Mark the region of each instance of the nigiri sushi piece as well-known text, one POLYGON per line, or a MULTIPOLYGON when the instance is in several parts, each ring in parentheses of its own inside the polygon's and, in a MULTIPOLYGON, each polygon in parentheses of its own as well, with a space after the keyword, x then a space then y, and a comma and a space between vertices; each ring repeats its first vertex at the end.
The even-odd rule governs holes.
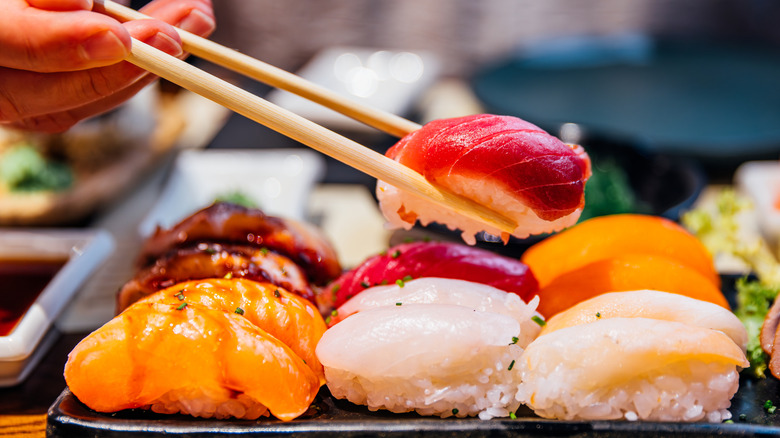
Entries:
POLYGON ((181 282, 207 278, 240 277, 265 282, 270 282, 311 301, 315 299, 314 293, 302 269, 290 259, 275 252, 252 246, 210 243, 199 243, 195 247, 181 248, 168 253, 157 260, 153 264, 139 270, 120 290, 117 296, 117 314, 133 303, 143 297, 181 282))
POLYGON ((337 308, 366 288, 382 284, 392 284, 405 278, 435 277, 465 280, 488 285, 517 295, 528 303, 539 289, 533 273, 526 265, 516 259, 500 255, 490 251, 455 242, 425 242, 419 241, 396 245, 389 248, 386 252, 370 257, 358 266, 342 275, 323 290, 320 301, 331 301, 337 308))
MULTIPOLYGON (((529 235, 556 231, 573 224, 577 221, 584 203, 584 186, 591 173, 589 157, 581 146, 565 144, 536 126, 515 117, 483 114, 450 119, 436 120, 409 134, 388 150, 386 155, 420 173, 429 181, 504 214, 518 223, 512 235, 523 239, 529 235)), ((376 191, 382 212, 392 227, 410 229, 418 220, 423 226, 434 221, 462 231, 462 238, 469 244, 475 244, 475 234, 481 231, 501 236, 506 242, 510 236, 500 231, 446 209, 432 205, 379 180, 376 191)))
POLYGON ((747 331, 742 323, 733 313, 718 305, 677 294, 651 290, 641 290, 639 291, 616 292, 600 295, 580 303, 563 312, 559 313, 548 320, 542 330, 542 335, 564 328, 615 317, 630 318, 646 318, 684 323, 689 325, 721 331, 729 336, 745 353, 748 339, 747 331))
POLYGON ((737 390, 739 383, 738 368, 750 365, 740 347, 721 331, 676 322, 642 318, 624 318, 616 317, 563 328, 541 336, 528 345, 517 365, 522 375, 516 398, 542 417, 569 420, 602 420, 613 419, 671 421, 699 421, 720 422, 729 418, 730 400, 737 390))
POLYGON ((516 295, 482 284, 461 280, 426 277, 391 285, 374 287, 367 289, 338 308, 330 323, 335 324, 355 313, 383 306, 400 306, 410 304, 449 304, 467 307, 479 311, 505 315, 514 319, 520 324, 522 337, 518 339, 517 344, 524 347, 540 333, 542 327, 531 318, 537 316, 535 309, 538 303, 538 297, 527 304, 516 295))
POLYGON ((287 257, 300 266, 312 284, 323 285, 339 276, 342 270, 335 250, 327 239, 319 230, 308 224, 290 219, 271 216, 256 208, 249 208, 230 203, 218 202, 195 213, 168 229, 158 228, 143 244, 138 264, 141 268, 152 264, 161 257, 173 250, 197 245, 206 242, 228 243, 253 246, 276 252, 287 257))
POLYGON ((422 415, 455 416, 462 417, 479 415, 483 419, 507 416, 520 406, 515 397, 520 377, 515 364, 523 350, 513 339, 522 336, 520 324, 514 318, 490 312, 481 312, 461 306, 438 304, 405 304, 374 308, 354 314, 328 330, 317 347, 317 355, 324 366, 328 388, 333 396, 366 406, 371 410, 385 409, 397 413, 415 411, 422 415))
POLYGON ((317 308, 310 302, 273 284, 256 282, 248 279, 234 278, 230 279, 205 279, 179 283, 173 286, 146 297, 140 302, 166 304, 176 307, 185 303, 189 307, 200 307, 237 314, 290 347, 312 370, 324 385, 324 373, 315 353, 316 346, 327 327, 317 308))
POLYGON ((303 414, 309 407, 321 386, 318 377, 290 348, 237 314, 185 305, 174 306, 156 303, 136 303, 81 341, 70 354, 64 370, 65 380, 72 393, 83 403, 97 412, 113 412, 135 408, 147 409, 164 414, 181 413, 204 418, 225 418, 254 419, 271 414, 280 420, 289 421, 303 414))

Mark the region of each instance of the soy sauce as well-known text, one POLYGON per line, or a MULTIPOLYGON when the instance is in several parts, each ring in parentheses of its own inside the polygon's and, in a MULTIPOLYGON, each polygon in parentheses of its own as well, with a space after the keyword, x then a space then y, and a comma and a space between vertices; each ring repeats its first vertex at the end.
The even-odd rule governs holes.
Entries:
POLYGON ((0 259, 0 336, 5 336, 11 333, 20 321, 27 310, 37 298, 46 286, 67 261, 66 259, 0 259))

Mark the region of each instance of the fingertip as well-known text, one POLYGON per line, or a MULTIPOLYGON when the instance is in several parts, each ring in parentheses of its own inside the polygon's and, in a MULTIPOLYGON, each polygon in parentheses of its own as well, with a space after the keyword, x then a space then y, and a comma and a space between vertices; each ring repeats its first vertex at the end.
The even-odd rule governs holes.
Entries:
POLYGON ((93 0, 27 0, 27 3, 31 6, 38 9, 53 11, 64 11, 87 10, 92 10, 93 6, 93 0))
POLYGON ((206 36, 211 34, 215 30, 216 24, 214 18, 197 9, 192 9, 189 14, 177 23, 176 27, 195 34, 206 36))
POLYGON ((138 20, 130 22, 124 24, 131 35, 140 41, 153 46, 156 48, 174 56, 180 56, 183 52, 180 36, 172 26, 159 20, 138 20))
POLYGON ((120 36, 112 30, 102 30, 92 35, 79 45, 78 51, 82 59, 90 63, 96 62, 99 63, 106 63, 117 62, 123 60, 129 52, 130 46, 130 41, 123 35, 120 36))

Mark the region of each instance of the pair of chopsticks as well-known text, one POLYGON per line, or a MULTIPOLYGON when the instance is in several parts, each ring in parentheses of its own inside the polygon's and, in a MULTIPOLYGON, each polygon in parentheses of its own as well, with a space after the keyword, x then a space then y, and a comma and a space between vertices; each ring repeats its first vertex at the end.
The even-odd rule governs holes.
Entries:
MULTIPOLYGON (((516 222, 482 205, 432 184, 415 171, 385 156, 199 69, 133 38, 131 51, 126 61, 230 109, 250 119, 391 185, 510 234, 515 230, 516 222)), ((192 54, 272 86, 292 92, 392 135, 400 137, 418 129, 420 125, 399 117, 349 100, 333 92, 287 72, 188 32, 177 28, 182 40, 184 50, 192 54)), ((95 9, 121 21, 151 18, 136 11, 108 0, 95 0, 95 9)))

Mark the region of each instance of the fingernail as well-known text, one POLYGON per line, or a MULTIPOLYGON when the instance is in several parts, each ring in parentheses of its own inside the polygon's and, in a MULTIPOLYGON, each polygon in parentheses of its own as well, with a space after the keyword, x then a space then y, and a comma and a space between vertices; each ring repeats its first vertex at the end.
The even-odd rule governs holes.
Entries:
POLYGON ((183 50, 180 43, 168 35, 162 32, 159 32, 144 41, 146 43, 173 56, 178 56, 182 54, 183 50))
POLYGON ((196 34, 207 33, 213 30, 216 24, 212 18, 204 13, 194 8, 188 15, 178 23, 177 27, 179 28, 196 34))
POLYGON ((123 59, 126 54, 126 48, 120 39, 112 31, 102 31, 90 37, 81 45, 80 50, 82 57, 87 60, 96 61, 119 60, 123 59))

